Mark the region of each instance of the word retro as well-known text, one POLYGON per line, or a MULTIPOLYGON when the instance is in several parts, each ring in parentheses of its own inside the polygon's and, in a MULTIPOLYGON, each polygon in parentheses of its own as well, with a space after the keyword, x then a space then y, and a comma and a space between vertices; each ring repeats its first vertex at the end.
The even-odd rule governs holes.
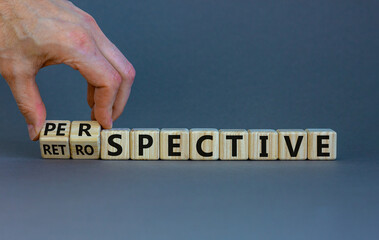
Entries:
POLYGON ((155 128, 145 129, 118 129, 102 130, 100 125, 95 121, 47 121, 40 133, 40 146, 42 158, 67 159, 112 159, 125 160, 129 159, 136 160, 190 160, 269 160, 335 160, 337 153, 337 133, 330 129, 281 129, 277 130, 265 129, 223 129, 219 130, 206 128, 186 129, 159 129, 155 128))

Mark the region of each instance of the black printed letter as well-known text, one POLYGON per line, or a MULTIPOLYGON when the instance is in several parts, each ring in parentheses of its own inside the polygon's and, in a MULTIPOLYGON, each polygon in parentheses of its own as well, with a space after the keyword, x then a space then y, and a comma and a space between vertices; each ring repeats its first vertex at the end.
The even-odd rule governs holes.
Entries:
POLYGON ((201 137, 200 137, 197 142, 196 145, 197 152, 203 157, 211 157, 213 154, 213 152, 204 152, 201 147, 203 141, 208 140, 213 140, 213 136, 211 135, 205 135, 201 137))
POLYGON ((303 136, 299 136, 296 143, 295 149, 293 149, 289 136, 284 136, 289 152, 291 157, 296 157, 298 153, 299 149, 301 145, 302 139, 303 141, 303 136))
POLYGON ((152 146, 153 142, 153 140, 152 136, 143 134, 139 135, 139 156, 143 156, 143 150, 144 148, 148 148, 152 146), (147 144, 143 144, 143 142, 144 138, 148 140, 147 144))
POLYGON ((328 152, 322 152, 323 147, 324 148, 328 148, 329 146, 329 144, 322 144, 322 140, 328 140, 329 138, 329 136, 327 135, 319 135, 321 136, 317 136, 317 156, 320 157, 329 157, 330 155, 330 153, 328 152))
POLYGON ((180 147, 180 144, 176 143, 176 144, 173 143, 174 139, 180 139, 180 135, 168 135, 168 156, 181 156, 181 152, 173 152, 174 148, 176 148, 180 147))
POLYGON ((62 133, 66 130, 65 127, 67 124, 65 123, 58 123, 57 134, 55 135, 60 136, 64 136, 64 133, 62 133))
POLYGON ((268 136, 260 136, 261 144, 261 150, 260 157, 268 157, 267 148, 267 144, 268 136))
POLYGON ((44 130, 44 135, 47 135, 48 132, 51 131, 55 130, 56 126, 55 123, 46 123, 45 132, 44 130))
POLYGON ((119 156, 122 152, 122 146, 119 144, 115 142, 114 143, 114 139, 119 138, 117 139, 121 139, 122 136, 119 134, 115 134, 110 136, 109 136, 108 140, 108 144, 113 147, 116 148, 116 152, 112 152, 108 150, 108 155, 111 156, 119 156))
POLYGON ((89 131, 91 127, 91 125, 86 123, 80 123, 79 126, 79 131, 78 135, 81 136, 83 136, 83 132, 86 133, 87 136, 91 136, 90 132, 89 131))
POLYGON ((232 157, 236 157, 237 155, 237 140, 242 140, 243 138, 243 136, 226 136, 226 139, 231 139, 232 141, 232 157))

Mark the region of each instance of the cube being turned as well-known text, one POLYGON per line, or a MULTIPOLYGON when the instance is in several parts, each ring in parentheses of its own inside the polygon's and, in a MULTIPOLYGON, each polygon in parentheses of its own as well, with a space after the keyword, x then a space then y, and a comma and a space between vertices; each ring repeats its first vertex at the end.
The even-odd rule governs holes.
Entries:
POLYGON ((278 132, 279 156, 279 160, 307 160, 307 132, 301 129, 278 129, 277 132, 278 132))
POLYGON ((195 128, 190 130, 190 160, 218 160, 219 156, 219 133, 218 129, 208 128, 195 128))
POLYGON ((158 160, 160 156, 159 155, 159 134, 160 132, 158 128, 135 128, 130 131, 130 149, 131 159, 136 160, 158 160))
POLYGON ((40 144, 41 154, 43 158, 60 159, 69 159, 70 157, 69 139, 70 135, 70 121, 46 121, 40 133, 40 140, 39 138, 40 144))
POLYGON ((335 160, 337 156, 337 133, 331 129, 306 129, 308 136, 308 160, 335 160))
POLYGON ((70 141, 71 157, 74 159, 98 159, 100 155, 100 136, 101 128, 100 124, 96 121, 73 121, 71 125, 70 141))
POLYGON ((243 129, 219 129, 220 153, 220 160, 248 160, 248 132, 243 129))
POLYGON ((163 128, 160 132, 160 160, 189 160, 189 133, 188 129, 182 128, 163 128))

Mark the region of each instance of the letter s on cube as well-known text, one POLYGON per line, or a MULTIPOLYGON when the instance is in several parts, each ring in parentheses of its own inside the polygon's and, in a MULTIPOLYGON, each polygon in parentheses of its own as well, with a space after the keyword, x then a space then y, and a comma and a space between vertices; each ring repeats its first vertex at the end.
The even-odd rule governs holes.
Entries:
POLYGON ((130 158, 129 149, 129 140, 130 128, 118 128, 120 129, 114 128, 116 129, 106 129, 101 131, 101 159, 114 160, 126 160, 130 158))

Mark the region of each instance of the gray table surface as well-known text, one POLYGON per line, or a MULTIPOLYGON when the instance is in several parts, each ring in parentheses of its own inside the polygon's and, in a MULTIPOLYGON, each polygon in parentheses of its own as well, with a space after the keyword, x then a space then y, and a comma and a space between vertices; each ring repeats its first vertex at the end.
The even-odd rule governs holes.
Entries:
MULTIPOLYGON (((178 162, 160 161, 100 161, 44 160, 40 158, 39 145, 29 141, 24 121, 5 82, 0 80, 0 239, 150 239, 379 239, 379 155, 377 127, 378 122, 379 26, 378 1, 267 1, 193 0, 175 1, 169 0, 123 1, 82 0, 73 2, 94 16, 106 35, 114 42, 133 64, 138 72, 125 113, 115 123, 115 127, 164 127, 265 128, 331 128, 338 132, 338 160, 329 162, 307 161, 279 161, 271 162, 235 161, 178 162)), ((88 120, 91 112, 86 102, 86 84, 80 74, 66 66, 51 66, 38 73, 37 80, 51 120, 88 120)))
POLYGON ((379 193, 378 180, 379 163, 376 156, 348 157, 335 161, 303 161, 299 162, 291 161, 260 162, 244 161, 184 161, 180 162, 166 161, 129 161, 41 160, 36 146, 25 156, 16 151, 13 157, 0 157, 0 239, 217 239, 375 239, 379 236, 378 221, 379 212, 378 197, 379 193))

